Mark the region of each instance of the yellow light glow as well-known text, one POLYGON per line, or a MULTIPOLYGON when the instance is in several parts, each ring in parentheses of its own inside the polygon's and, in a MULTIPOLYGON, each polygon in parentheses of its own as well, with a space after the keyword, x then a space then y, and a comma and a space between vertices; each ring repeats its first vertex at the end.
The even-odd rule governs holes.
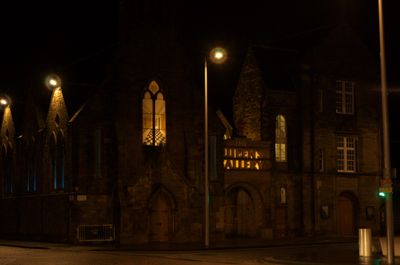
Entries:
POLYGON ((45 85, 46 85, 48 89, 52 90, 57 89, 61 87, 61 80, 58 75, 53 74, 46 76, 45 85))
POLYGON ((6 99, 2 98, 0 100, 0 104, 4 106, 8 105, 8 101, 6 99))
POLYGON ((54 79, 50 79, 49 82, 50 85, 53 86, 57 86, 57 81, 54 79))
POLYGON ((210 53, 210 57, 213 62, 219 64, 225 62, 226 58, 227 60, 227 55, 226 50, 220 47, 215 47, 217 48, 212 49, 210 53))
POLYGON ((214 57, 218 60, 222 59, 223 55, 224 56, 222 52, 216 52, 214 55, 214 57))

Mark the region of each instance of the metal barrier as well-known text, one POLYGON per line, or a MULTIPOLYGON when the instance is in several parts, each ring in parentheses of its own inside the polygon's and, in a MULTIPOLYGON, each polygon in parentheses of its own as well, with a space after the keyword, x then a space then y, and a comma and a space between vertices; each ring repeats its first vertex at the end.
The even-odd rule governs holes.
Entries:
POLYGON ((95 241, 113 241, 115 238, 115 233, 114 226, 111 224, 104 224, 100 225, 79 225, 77 229, 77 237, 78 241, 82 242, 95 241))

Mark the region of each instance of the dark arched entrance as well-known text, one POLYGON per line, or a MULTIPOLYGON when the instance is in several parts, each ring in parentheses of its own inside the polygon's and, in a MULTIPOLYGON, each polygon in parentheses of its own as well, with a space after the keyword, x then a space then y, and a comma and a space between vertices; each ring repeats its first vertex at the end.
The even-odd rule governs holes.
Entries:
POLYGON ((350 192, 343 192, 338 196, 336 204, 336 212, 337 234, 344 236, 350 236, 355 235, 356 229, 356 212, 357 200, 354 194, 350 192))
POLYGON ((236 187, 230 191, 226 199, 225 212, 225 235, 232 237, 254 237, 256 234, 256 230, 257 228, 254 222, 256 220, 255 215, 255 206, 252 198, 250 194, 247 190, 242 187, 236 187))
POLYGON ((150 211, 149 216, 149 240, 155 242, 165 242, 169 240, 171 235, 173 232, 173 214, 175 206, 174 200, 169 192, 162 188, 152 196, 148 206, 150 211))

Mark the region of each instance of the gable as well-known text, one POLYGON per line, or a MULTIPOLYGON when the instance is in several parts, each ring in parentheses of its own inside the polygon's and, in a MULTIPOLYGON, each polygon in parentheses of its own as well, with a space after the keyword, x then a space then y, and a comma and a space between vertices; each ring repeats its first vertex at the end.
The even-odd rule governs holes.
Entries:
POLYGON ((336 75, 369 78, 377 75, 377 66, 373 55, 372 54, 358 36, 349 28, 345 26, 341 26, 332 30, 313 50, 305 55, 306 60, 310 62, 315 67, 317 71, 328 74, 334 73, 336 75))

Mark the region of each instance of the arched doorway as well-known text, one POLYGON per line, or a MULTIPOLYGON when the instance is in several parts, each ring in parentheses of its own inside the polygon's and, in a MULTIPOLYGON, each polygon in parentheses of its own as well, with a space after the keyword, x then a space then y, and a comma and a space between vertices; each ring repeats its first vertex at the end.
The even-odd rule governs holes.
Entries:
POLYGON ((255 206, 252 198, 250 194, 247 190, 242 187, 237 187, 229 192, 226 205, 225 206, 225 235, 233 237, 252 237, 256 236, 256 231, 257 227, 255 224, 256 217, 255 214, 255 206))
POLYGON ((173 225, 173 219, 172 202, 170 198, 163 192, 160 191, 155 194, 150 201, 149 228, 149 240, 155 242, 165 242, 169 240, 173 225))
POLYGON ((337 225, 337 235, 348 236, 355 235, 356 227, 355 223, 356 221, 356 198, 352 193, 348 192, 343 192, 338 198, 336 204, 336 209, 337 217, 336 215, 337 225))

